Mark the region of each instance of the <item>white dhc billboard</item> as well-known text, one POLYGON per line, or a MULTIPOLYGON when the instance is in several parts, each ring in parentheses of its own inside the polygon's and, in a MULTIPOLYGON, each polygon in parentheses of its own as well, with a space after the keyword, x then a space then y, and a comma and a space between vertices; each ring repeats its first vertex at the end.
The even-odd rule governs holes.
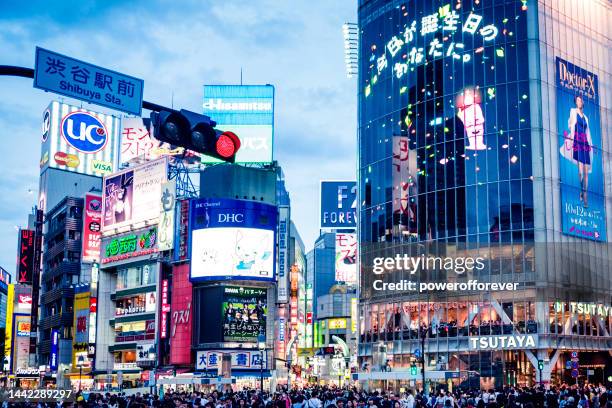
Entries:
POLYGON ((239 276, 244 278, 273 279, 274 263, 274 231, 262 229, 230 227, 226 228, 215 228, 195 230, 192 236, 191 279, 216 277, 221 275, 229 278, 239 276))

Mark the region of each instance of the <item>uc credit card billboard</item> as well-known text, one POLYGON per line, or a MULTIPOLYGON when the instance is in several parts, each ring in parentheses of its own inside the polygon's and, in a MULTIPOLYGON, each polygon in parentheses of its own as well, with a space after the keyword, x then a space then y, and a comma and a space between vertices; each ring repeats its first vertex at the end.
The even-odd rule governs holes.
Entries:
POLYGON ((41 174, 48 168, 52 168, 89 175, 100 176, 116 171, 117 149, 121 128, 120 119, 111 115, 107 115, 59 102, 53 100, 43 113, 41 135, 41 153, 40 164, 41 174))
POLYGON ((597 75, 558 57, 556 61, 557 109, 557 124, 559 136, 559 161, 561 200, 562 230, 564 234, 599 241, 606 241, 606 221, 602 159, 602 136, 600 120, 599 92, 597 75))
POLYGON ((275 233, 277 225, 278 211, 275 206, 258 202, 229 199, 198 199, 190 201, 190 223, 191 231, 190 250, 191 266, 190 277, 191 281, 238 279, 272 281, 275 277, 276 254, 275 250, 276 244, 275 233))
POLYGON ((357 190, 356 181, 321 181, 320 200, 320 227, 323 229, 352 229, 356 228, 356 210, 357 190))
MULTIPOLYGON (((241 146, 236 156, 236 163, 270 163, 273 159, 274 105, 274 87, 270 85, 204 85, 203 114, 208 116, 217 123, 216 128, 225 131, 232 131, 240 138, 241 146)), ((202 156, 201 161, 205 163, 221 162, 219 160, 206 156, 202 156)))

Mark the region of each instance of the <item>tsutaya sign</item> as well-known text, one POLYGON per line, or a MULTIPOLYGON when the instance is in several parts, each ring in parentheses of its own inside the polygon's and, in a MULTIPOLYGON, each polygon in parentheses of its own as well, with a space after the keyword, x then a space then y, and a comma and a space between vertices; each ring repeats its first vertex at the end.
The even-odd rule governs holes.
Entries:
POLYGON ((568 309, 571 314, 582 314, 594 316, 607 317, 612 317, 612 306, 608 306, 601 304, 590 303, 570 302, 569 303, 563 302, 555 302, 555 311, 558 313, 568 309))
POLYGON ((512 349, 535 348, 537 347, 537 335, 501 335, 499 336, 491 336, 471 337, 469 340, 469 350, 507 350, 512 349))

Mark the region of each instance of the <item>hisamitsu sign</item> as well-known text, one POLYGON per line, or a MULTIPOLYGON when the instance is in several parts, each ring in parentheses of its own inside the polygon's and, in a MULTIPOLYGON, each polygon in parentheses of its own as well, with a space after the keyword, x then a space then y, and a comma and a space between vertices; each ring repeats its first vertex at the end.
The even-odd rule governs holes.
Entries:
POLYGON ((34 87, 84 101, 140 116, 142 108, 144 81, 139 79, 68 57, 42 48, 36 47, 34 87))

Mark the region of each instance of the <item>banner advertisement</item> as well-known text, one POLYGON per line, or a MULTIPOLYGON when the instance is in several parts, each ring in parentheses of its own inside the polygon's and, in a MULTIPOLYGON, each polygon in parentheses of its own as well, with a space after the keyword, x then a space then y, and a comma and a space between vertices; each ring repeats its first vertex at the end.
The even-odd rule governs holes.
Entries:
POLYGON ((557 121, 560 150, 559 166, 561 187, 561 201, 562 229, 564 234, 599 241, 606 241, 606 217, 604 196, 602 136, 600 120, 599 92, 597 75, 562 59, 557 56, 556 61, 557 109, 557 121))
POLYGON ((162 188, 160 204, 159 227, 159 250, 162 251, 171 250, 174 246, 174 223, 175 215, 176 193, 176 179, 162 184, 162 188))
MULTIPOLYGON (((240 139, 241 147, 236 156, 236 163, 270 163, 273 159, 274 104, 274 95, 275 91, 273 85, 204 85, 203 114, 209 116, 217 123, 216 128, 220 130, 234 132, 240 139)), ((215 163, 220 161, 207 156, 202 156, 202 163, 215 163)))
POLYGON ((189 251, 188 241, 190 233, 189 218, 189 200, 179 200, 180 203, 178 213, 178 219, 179 225, 177 229, 177 244, 175 248, 175 254, 174 256, 177 261, 183 261, 187 260, 189 251))
POLYGON ((40 165, 41 173, 48 168, 52 168, 89 175, 100 176, 111 173, 117 169, 116 162, 116 147, 119 139, 120 121, 117 117, 83 109, 75 106, 53 101, 43 113, 42 142, 40 165))
POLYGON ((173 288, 171 296, 170 342, 170 364, 189 364, 191 360, 192 322, 192 285, 189 279, 189 265, 185 263, 173 266, 173 288))
MULTIPOLYGON (((261 370, 262 353, 258 351, 198 351, 196 355, 196 370, 205 370, 218 369, 221 362, 223 354, 231 354, 231 365, 232 369, 252 369, 261 370)), ((266 356, 264 352, 263 364, 264 362, 263 370, 267 369, 266 356)))
POLYGON ((335 280, 339 282, 345 282, 348 284, 356 284, 357 280, 357 265, 356 261, 357 247, 357 234, 353 233, 336 233, 335 240, 335 280))
POLYGON ((275 206, 257 202, 227 199, 199 199, 190 201, 191 245, 191 281, 204 280, 242 279, 270 281, 274 279, 275 265, 275 234, 277 219, 277 210, 275 206))
POLYGON ((19 256, 18 258, 17 271, 18 283, 32 283, 32 278, 34 267, 34 257, 35 247, 34 240, 35 234, 33 230, 24 229, 20 229, 19 233, 18 252, 19 256))
POLYGON ((29 355, 30 333, 30 315, 14 314, 13 319, 14 328, 13 337, 13 357, 14 361, 13 368, 15 370, 27 368, 29 367, 29 355))
POLYGON ((278 257, 278 268, 277 299, 277 303, 287 303, 289 300, 288 286, 289 280, 288 266, 289 262, 289 225, 290 221, 289 212, 289 207, 283 206, 279 208, 278 246, 279 250, 278 257))
POLYGON ((416 142, 410 142, 409 136, 393 136, 392 169, 393 193, 393 226, 397 225, 402 233, 407 232, 411 234, 416 234, 417 216, 417 207, 416 203, 417 193, 417 172, 418 174, 416 147, 416 142))
POLYGON ((321 181, 320 200, 320 229, 352 229, 356 228, 356 212, 357 186, 355 181, 321 181))
POLYGON ((103 183, 103 231, 107 232, 119 228, 145 222, 157 223, 159 216, 159 203, 162 191, 161 186, 167 179, 168 162, 166 157, 156 161, 145 163, 139 166, 127 169, 104 178, 103 183))
POLYGON ((156 348, 154 342, 149 342, 145 343, 138 343, 136 351, 136 362, 150 362, 156 360, 156 348))
POLYGON ((83 226, 82 245, 82 262, 95 262, 100 260, 100 247, 102 220, 102 197, 99 195, 88 193, 85 196, 85 206, 83 226))
POLYGON ((73 372, 78 371, 79 359, 82 357, 81 363, 82 367, 90 367, 90 362, 88 358, 89 336, 88 330, 90 325, 89 321, 90 317, 90 291, 88 285, 84 285, 75 287, 74 310, 74 320, 73 322, 74 332, 72 348, 72 360, 73 372))
POLYGON ((266 332, 267 298, 267 290, 263 288, 242 287, 232 286, 226 286, 224 289, 222 308, 223 341, 242 341, 257 342, 259 334, 265 336, 266 332))
POLYGON ((106 265, 113 264, 117 264, 128 261, 132 261, 138 258, 149 256, 158 252, 157 241, 157 227, 153 227, 144 229, 107 238, 102 238, 101 249, 101 264, 106 265))

